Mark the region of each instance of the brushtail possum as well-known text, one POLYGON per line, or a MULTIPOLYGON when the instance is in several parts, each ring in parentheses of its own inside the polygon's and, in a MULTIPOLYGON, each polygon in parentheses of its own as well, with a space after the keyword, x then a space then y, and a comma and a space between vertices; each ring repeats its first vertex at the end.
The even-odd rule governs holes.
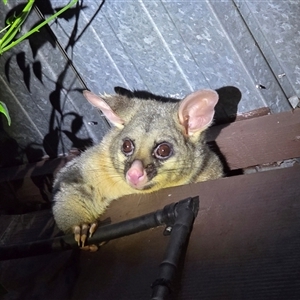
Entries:
POLYGON ((180 101, 159 102, 155 99, 141 99, 120 94, 99 96, 87 91, 83 92, 84 96, 92 105, 101 110, 104 115, 114 126, 104 138, 101 143, 90 148, 74 159, 58 172, 54 184, 53 195, 54 199, 53 212, 55 220, 59 228, 66 232, 74 230, 76 242, 84 244, 87 233, 92 234, 95 229, 96 223, 111 201, 126 195, 140 193, 150 193, 163 188, 223 177, 223 167, 217 155, 210 150, 206 143, 205 136, 205 131, 213 121, 214 108, 218 100, 218 94, 212 90, 200 90, 190 94, 180 101))

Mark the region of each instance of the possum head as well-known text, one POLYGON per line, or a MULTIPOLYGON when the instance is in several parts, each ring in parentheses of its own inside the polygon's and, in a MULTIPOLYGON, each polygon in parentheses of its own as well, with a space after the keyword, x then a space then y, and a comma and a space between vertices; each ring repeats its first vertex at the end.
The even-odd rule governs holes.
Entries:
POLYGON ((201 168, 205 142, 204 132, 212 122, 214 114, 214 108, 218 100, 218 94, 212 90, 201 90, 192 93, 177 103, 171 102, 161 102, 149 99, 128 98, 122 95, 112 95, 98 96, 88 91, 84 91, 84 95, 91 104, 101 110, 105 116, 115 127, 111 132, 108 147, 112 164, 118 174, 122 174, 122 179, 132 188, 138 191, 153 191, 165 187, 183 184, 193 181, 194 170, 201 168))

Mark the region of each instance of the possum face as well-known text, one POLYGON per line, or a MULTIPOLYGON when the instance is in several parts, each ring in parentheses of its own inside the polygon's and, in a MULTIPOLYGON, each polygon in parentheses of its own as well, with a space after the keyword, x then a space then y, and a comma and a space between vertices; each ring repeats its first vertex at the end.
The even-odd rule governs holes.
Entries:
POLYGON ((100 109, 109 121, 115 125, 107 146, 112 163, 116 171, 131 188, 138 190, 154 191, 164 187, 179 185, 187 182, 196 157, 199 161, 202 149, 197 149, 198 143, 204 130, 210 125, 214 114, 214 107, 218 99, 217 93, 210 90, 202 90, 191 94, 178 103, 163 103, 153 100, 132 99, 122 96, 106 96, 102 98, 89 92, 84 93, 85 97, 94 105, 100 109))
POLYGON ((156 190, 169 185, 167 181, 176 181, 176 178, 181 177, 186 169, 186 164, 188 164, 189 157, 192 153, 184 142, 184 138, 180 132, 176 132, 177 139, 171 133, 177 130, 171 130, 163 136, 161 131, 155 130, 147 131, 140 126, 135 132, 123 132, 118 136, 118 140, 110 147, 113 152, 112 162, 117 172, 121 172, 125 181, 133 188, 139 190, 156 190))

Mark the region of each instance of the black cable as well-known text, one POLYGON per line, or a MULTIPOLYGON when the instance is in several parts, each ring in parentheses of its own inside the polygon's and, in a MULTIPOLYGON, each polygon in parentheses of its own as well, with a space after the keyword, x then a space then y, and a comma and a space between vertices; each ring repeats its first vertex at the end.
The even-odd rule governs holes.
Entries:
POLYGON ((171 294, 172 290, 173 290, 172 285, 177 270, 179 265, 180 259, 183 259, 184 250, 188 243, 194 220, 197 215, 199 207, 199 197, 194 197, 178 203, 176 207, 176 219, 172 227, 170 239, 165 254, 164 258, 162 262, 159 267, 159 274, 157 278, 152 285, 153 292, 152 293, 152 300, 162 300, 166 297, 171 294))
MULTIPOLYGON (((196 198, 188 198, 177 203, 173 203, 166 206, 161 210, 154 212, 135 218, 114 224, 102 226, 98 228, 92 237, 88 239, 88 244, 98 244, 104 241, 107 241, 132 234, 165 224, 169 226, 173 224, 176 219, 177 221, 177 215, 183 203, 191 203, 191 200, 196 198)), ((21 258, 33 256, 50 253, 56 251, 60 251, 79 248, 76 242, 73 235, 66 235, 51 239, 32 242, 30 243, 5 246, 0 246, 0 260, 5 260, 21 258)))

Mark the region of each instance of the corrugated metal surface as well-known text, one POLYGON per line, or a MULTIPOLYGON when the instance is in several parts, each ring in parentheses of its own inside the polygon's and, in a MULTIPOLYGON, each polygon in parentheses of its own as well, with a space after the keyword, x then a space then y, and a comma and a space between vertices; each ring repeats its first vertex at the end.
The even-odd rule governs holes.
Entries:
MULTIPOLYGON (((89 138, 99 142, 108 127, 106 123, 86 102, 78 90, 86 86, 94 92, 113 92, 114 86, 121 86, 133 89, 145 89, 157 94, 168 96, 181 97, 194 90, 202 88, 218 89, 224 86, 234 86, 242 92, 242 98, 238 107, 239 113, 267 106, 275 113, 292 109, 287 98, 300 95, 300 24, 298 20, 300 13, 299 1, 282 1, 278 0, 258 1, 115 1, 102 2, 86 1, 69 11, 67 15, 51 24, 51 30, 56 38, 56 43, 48 41, 52 38, 46 30, 32 40, 39 39, 37 54, 32 49, 32 43, 25 42, 13 50, 0 57, 0 78, 1 100, 6 102, 10 110, 12 118, 12 125, 10 129, 4 124, 5 131, 11 135, 23 149, 33 142, 39 144, 41 149, 45 146, 46 153, 55 155, 66 151, 73 146, 82 146, 87 144, 89 138), (89 125, 91 121, 95 121, 98 125, 89 125), (43 71, 40 76, 37 70, 43 71)), ((37 1, 39 9, 47 15, 55 8, 63 6, 68 1, 37 1)), ((40 17, 34 11, 25 27, 30 28, 40 17)), ((9 8, 0 3, 0 15, 3 20, 9 8)), ((11 8, 16 4, 11 2, 11 8)))

